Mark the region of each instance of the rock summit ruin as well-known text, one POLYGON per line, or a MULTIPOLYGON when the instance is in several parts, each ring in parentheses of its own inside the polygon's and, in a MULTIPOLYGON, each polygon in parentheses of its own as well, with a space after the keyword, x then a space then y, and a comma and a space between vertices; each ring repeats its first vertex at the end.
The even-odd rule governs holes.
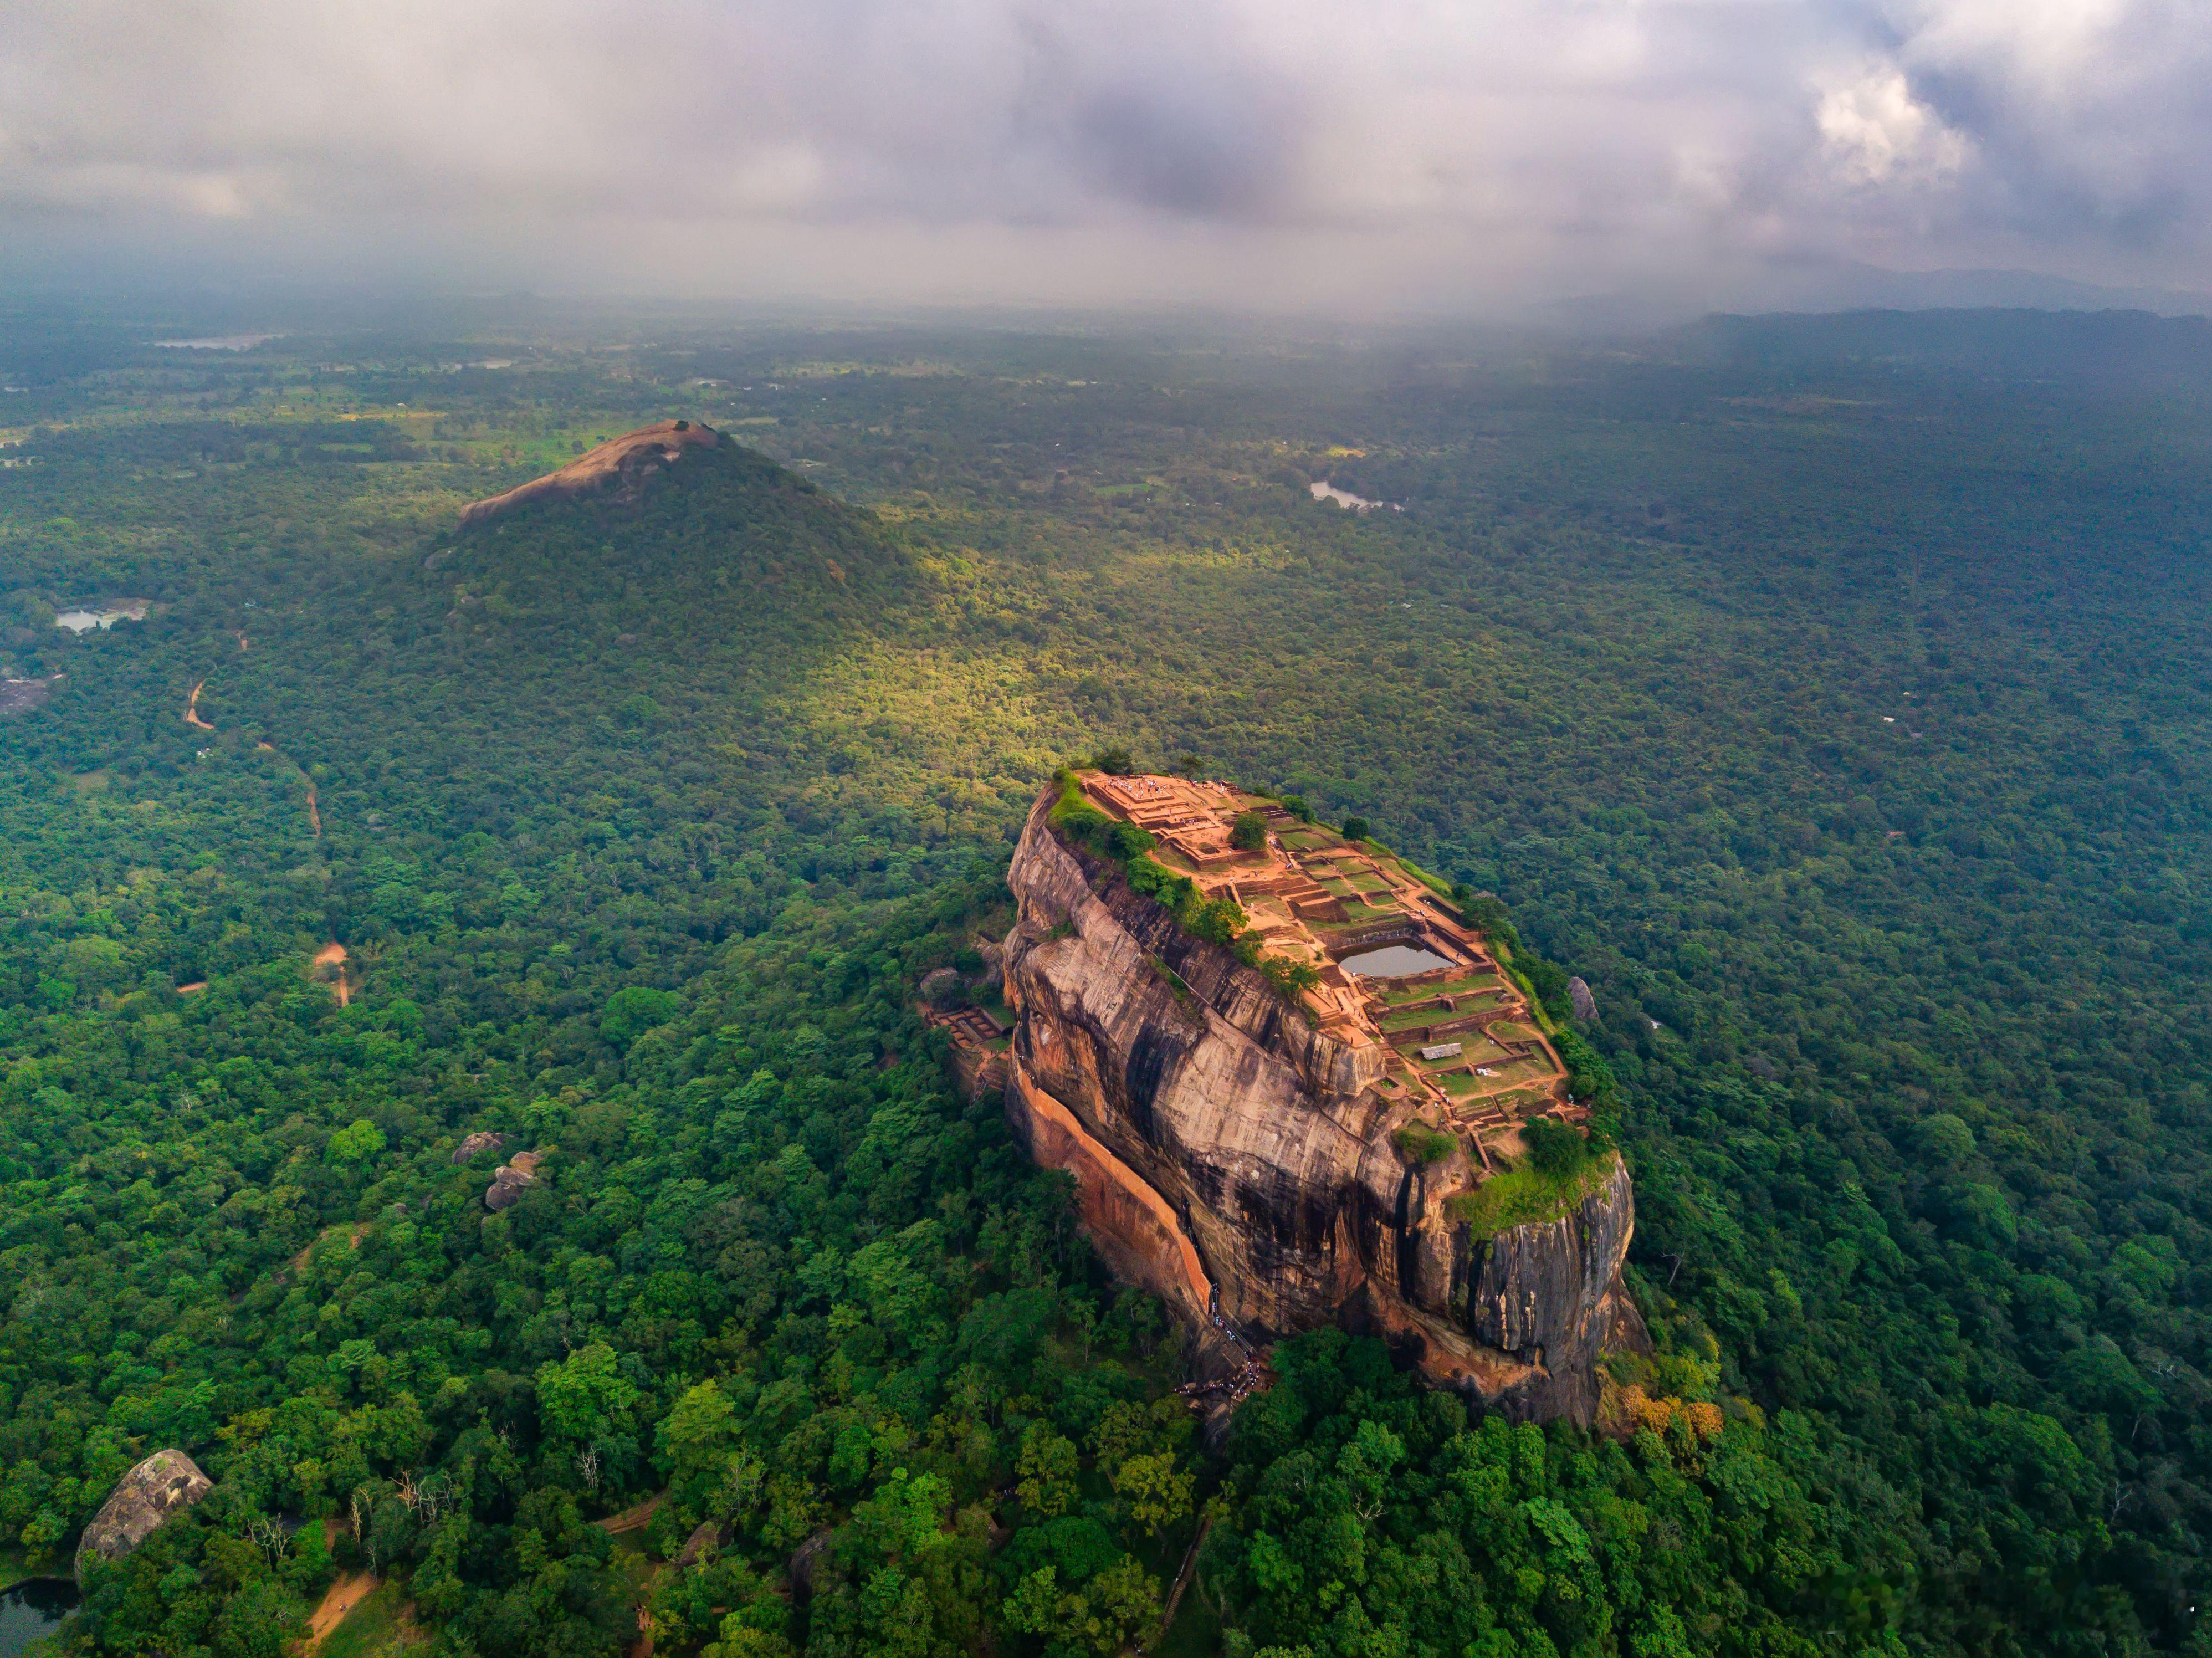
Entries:
POLYGON ((1535 1007, 1481 934, 1432 878, 1370 841, 1349 841, 1267 798, 1218 783, 1079 771, 1050 788, 1030 812, 1008 876, 1019 917, 1004 947, 1005 999, 1013 1019, 1006 1065, 1009 1116, 1037 1161, 1073 1174, 1093 1241, 1121 1276, 1147 1284, 1206 1333, 1218 1368, 1247 1367, 1267 1341, 1328 1322, 1375 1332, 1427 1377, 1530 1418, 1594 1418, 1602 1352, 1648 1340, 1619 1276, 1633 1226, 1632 1190, 1618 1156, 1607 1151, 1571 1181, 1540 1183, 1526 1171, 1526 1124, 1585 1121, 1535 1007), (1147 879, 1186 880, 1203 901, 1231 900, 1244 918, 1236 947, 1197 938, 1168 904, 1131 884, 1130 865, 1062 828, 1076 805, 1149 836, 1147 879))

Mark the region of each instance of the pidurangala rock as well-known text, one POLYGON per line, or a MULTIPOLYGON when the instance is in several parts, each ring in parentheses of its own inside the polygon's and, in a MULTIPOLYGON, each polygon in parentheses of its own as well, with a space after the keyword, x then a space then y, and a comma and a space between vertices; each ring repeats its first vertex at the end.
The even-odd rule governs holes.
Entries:
POLYGON ((199 1502, 213 1485, 190 1456, 177 1449, 163 1449, 141 1461, 123 1476, 102 1507, 82 1531, 73 1568, 81 1585, 88 1558, 112 1561, 128 1555, 170 1517, 199 1502))
POLYGON ((1156 836, 1168 871, 1189 871, 1201 895, 1233 894, 1269 957, 1313 963, 1321 981, 1294 999, 1227 948, 1201 941, 1085 839, 1055 827, 1056 786, 1031 811, 1008 873, 1018 917, 1005 944, 1006 999, 1015 1017, 1006 1098, 1010 1121, 1036 1162, 1073 1175, 1085 1229, 1116 1276, 1151 1289, 1200 1334, 1201 1363, 1232 1393, 1265 1343, 1329 1323, 1377 1335, 1427 1381, 1494 1405, 1518 1419, 1593 1421, 1601 1399, 1600 1358, 1609 1350, 1648 1350, 1648 1336, 1620 1277, 1635 1224, 1632 1186, 1616 1153, 1602 1153, 1556 1219, 1479 1231, 1480 1190, 1522 1151, 1519 1127, 1534 1114, 1573 1124, 1589 1114, 1567 1098, 1565 1068, 1536 1029, 1537 1017, 1455 908, 1403 867, 1283 815, 1267 850, 1241 857, 1227 846, 1228 819, 1272 805, 1218 785, 1076 774, 1087 801, 1156 836), (1437 957, 1387 980, 1342 963, 1395 945, 1437 957), (1351 920, 1317 876, 1361 881, 1363 917, 1351 920), (1467 1048, 1431 1062, 1421 1048, 1467 1048))

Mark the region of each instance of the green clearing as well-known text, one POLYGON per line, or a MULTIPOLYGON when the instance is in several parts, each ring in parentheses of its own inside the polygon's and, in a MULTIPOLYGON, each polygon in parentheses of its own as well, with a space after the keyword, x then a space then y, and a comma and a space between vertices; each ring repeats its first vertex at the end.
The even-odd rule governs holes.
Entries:
POLYGON ((1470 995, 1479 992, 1502 991, 1503 982, 1493 975, 1484 973, 1435 985, 1385 991, 1384 1000, 1394 1003, 1425 999, 1439 995, 1470 995))
MULTIPOLYGON (((1484 1009, 1463 999, 1456 999, 1458 1006, 1449 1009, 1437 1005, 1418 1006, 1385 1012, 1379 1022, 1381 1029, 1386 1031, 1406 1029, 1428 1024, 1455 1020, 1480 1013, 1484 1009)), ((1460 1033, 1453 1032, 1450 1036, 1455 1040, 1462 1039, 1460 1033)), ((1474 1038, 1480 1039, 1478 1031, 1474 1038)))
POLYGON ((1458 1017, 1440 1008, 1428 1007, 1385 1014, 1379 1023, 1380 1028, 1386 1032, 1420 1027, 1433 1023, 1441 1018, 1458 1017))
POLYGON ((1401 914, 1402 911, 1394 905, 1378 905, 1356 897, 1344 902, 1347 925, 1364 923, 1401 914))
POLYGON ((1523 1060, 1510 1061, 1502 1065, 1492 1060, 1477 1058, 1470 1062, 1489 1068, 1492 1074, 1487 1077, 1470 1075, 1455 1082, 1448 1078, 1447 1088, 1457 1096, 1503 1100, 1510 1096, 1518 1103, 1537 1104, 1549 1097, 1541 1090, 1529 1090, 1524 1087, 1529 1081, 1547 1078, 1551 1073, 1540 1062, 1523 1060))

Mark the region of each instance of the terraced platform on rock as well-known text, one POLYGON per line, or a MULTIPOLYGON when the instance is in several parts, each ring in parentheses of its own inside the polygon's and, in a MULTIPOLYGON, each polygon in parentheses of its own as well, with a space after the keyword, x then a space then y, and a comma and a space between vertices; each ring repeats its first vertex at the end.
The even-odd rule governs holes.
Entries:
POLYGON ((1084 798, 1111 817, 1136 825, 1155 837, 1154 859, 1190 879, 1206 897, 1233 899, 1261 938, 1265 954, 1310 963, 1320 981, 1303 994, 1303 1011, 1321 1032, 1353 1045, 1373 1044, 1386 1050, 1386 1095, 1413 1104, 1424 1117, 1496 1145, 1518 1145, 1512 1131, 1540 1114, 1577 1121, 1589 1114, 1568 1100, 1565 1072, 1528 999, 1480 934, 1432 879, 1370 840, 1353 841, 1299 816, 1275 798, 1221 783, 1171 776, 1076 773, 1084 798), (1395 946, 1427 953, 1443 964, 1406 977, 1346 972, 1343 964, 1395 946), (1264 843, 1242 848, 1235 844, 1239 820, 1260 824, 1264 843), (1455 1047, 1460 1052, 1425 1058, 1419 1049, 1455 1047))

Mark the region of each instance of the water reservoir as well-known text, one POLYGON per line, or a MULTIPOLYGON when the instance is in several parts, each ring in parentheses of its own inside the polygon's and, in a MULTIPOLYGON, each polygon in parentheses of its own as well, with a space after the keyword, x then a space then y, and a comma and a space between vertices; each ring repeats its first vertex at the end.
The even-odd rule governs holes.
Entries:
POLYGON ((21 1581, 0 1594, 0 1658, 18 1658, 33 1643, 51 1634, 79 1604, 80 1597, 75 1584, 65 1579, 39 1577, 21 1581))
POLYGON ((1382 978, 1407 977, 1455 965, 1449 958, 1421 947, 1400 944, 1389 945, 1345 959, 1339 964, 1346 974, 1382 978))

